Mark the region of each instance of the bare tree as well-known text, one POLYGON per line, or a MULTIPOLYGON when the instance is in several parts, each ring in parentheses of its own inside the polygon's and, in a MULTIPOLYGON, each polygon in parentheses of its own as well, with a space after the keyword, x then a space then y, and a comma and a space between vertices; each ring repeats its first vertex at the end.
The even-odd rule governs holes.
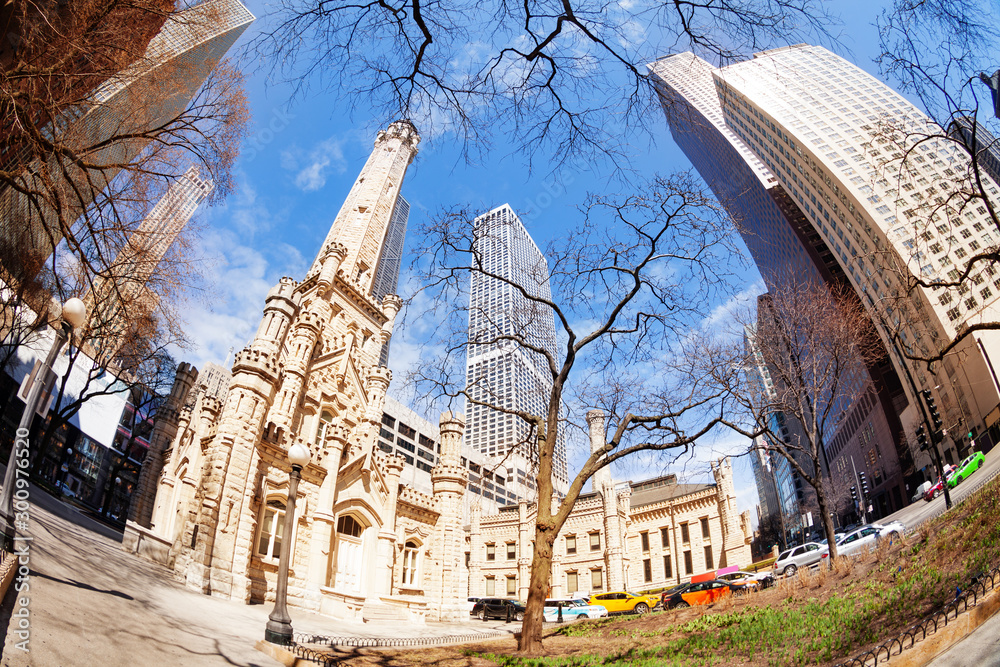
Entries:
POLYGON ((215 0, 177 11, 174 0, 139 0, 127 3, 82 1, 73 3, 11 2, 0 10, 9 32, 0 52, 0 110, 4 151, 0 151, 0 273, 4 286, 4 351, 14 352, 27 340, 19 331, 31 332, 46 323, 26 313, 47 313, 49 298, 85 297, 91 318, 70 349, 70 364, 84 381, 71 387, 68 371, 57 387, 56 407, 36 443, 35 468, 40 466, 53 432, 93 397, 151 386, 166 362, 165 347, 185 342, 176 302, 198 279, 191 257, 192 227, 184 228, 165 257, 161 249, 151 253, 137 240, 142 223, 177 176, 194 164, 214 182, 213 199, 225 197, 233 187, 231 171, 250 118, 241 72, 217 49, 176 57, 230 26, 238 31, 250 18, 215 0))
POLYGON ((878 353, 877 338, 869 318, 855 296, 846 288, 829 288, 821 285, 789 283, 759 299, 756 325, 747 322, 747 346, 739 351, 745 371, 739 385, 733 387, 733 396, 751 417, 755 430, 763 435, 769 449, 785 458, 802 479, 814 489, 818 511, 829 546, 831 559, 837 558, 831 511, 837 503, 830 491, 838 485, 830 483, 826 449, 849 414, 849 408, 869 389, 864 378, 864 362, 878 353), (782 424, 790 424, 783 432, 782 424))
POLYGON ((122 424, 128 429, 129 435, 121 447, 122 455, 116 459, 103 477, 99 476, 91 503, 107 516, 112 512, 116 491, 116 479, 134 455, 140 451, 140 439, 146 441, 147 448, 152 426, 152 420, 156 420, 158 410, 173 385, 176 373, 176 364, 167 352, 157 355, 156 363, 150 368, 150 372, 144 379, 152 384, 134 385, 129 389, 131 411, 126 422, 122 424))
POLYGON ((994 59, 1000 39, 995 19, 995 8, 979 0, 909 2, 900 0, 884 11, 878 22, 881 36, 879 66, 887 78, 896 80, 901 91, 913 95, 933 122, 917 122, 905 117, 881 118, 872 150, 878 167, 876 178, 895 184, 897 196, 910 198, 926 186, 924 156, 928 149, 941 155, 953 153, 962 157, 935 171, 934 191, 909 202, 904 223, 915 241, 914 253, 939 262, 943 270, 924 273, 914 271, 910 257, 897 258, 891 251, 875 253, 901 279, 898 288, 878 305, 876 314, 886 334, 907 359, 920 362, 931 370, 975 332, 1000 329, 996 317, 978 315, 978 292, 997 281, 1000 257, 1000 213, 997 185, 1000 180, 1000 144, 989 89, 981 84, 980 74, 996 67, 994 59), (919 327, 925 319, 918 294, 922 292, 931 303, 949 304, 949 319, 962 322, 955 335, 944 335, 933 327, 919 327), (990 225, 986 235, 998 240, 966 242, 970 230, 961 228, 970 220, 978 233, 984 221, 990 225), (885 313, 896 310, 907 316, 901 319, 885 313), (918 329, 907 334, 910 325, 918 329))
POLYGON ((179 51, 215 33, 222 17, 222 4, 213 0, 175 13, 172 2, 150 0, 144 3, 14 3, 3 8, 14 27, 15 48, 3 50, 0 59, 0 93, 4 150, 0 156, 0 262, 7 284, 23 275, 29 277, 45 265, 53 273, 58 267, 55 249, 87 266, 92 276, 104 271, 142 215, 137 209, 150 209, 169 182, 192 163, 216 180, 215 197, 224 197, 232 187, 231 169, 249 118, 241 73, 229 63, 219 63, 220 53, 177 58, 179 51), (150 40, 162 26, 164 33, 150 40))
POLYGON ((263 59, 297 84, 300 94, 314 86, 330 91, 369 114, 413 119, 429 137, 446 130, 460 136, 466 149, 485 152, 496 133, 505 134, 530 156, 551 146, 555 165, 574 153, 623 157, 623 133, 645 126, 647 106, 655 97, 641 65, 678 50, 692 49, 722 62, 744 53, 787 44, 793 33, 825 37, 829 19, 823 3, 806 0, 756 0, 632 3, 580 1, 497 3, 464 2, 440 4, 409 0, 333 4, 316 0, 284 0, 270 20, 273 27, 255 44, 263 59))
MULTIPOLYGON (((55 433, 72 419, 87 402, 103 396, 127 396, 157 393, 175 365, 168 349, 186 344, 181 328, 181 322, 171 302, 159 303, 155 311, 136 307, 133 315, 116 312, 114 319, 92 319, 74 335, 73 344, 67 352, 67 368, 55 382, 50 412, 46 420, 37 420, 31 440, 33 449, 32 475, 37 476, 41 473, 55 433), (113 350, 102 349, 109 339, 116 341, 113 350), (106 333, 110 328, 114 335, 106 333)), ((97 313, 108 312, 101 305, 100 299, 117 300, 118 292, 109 290, 97 294, 97 313)))
POLYGON ((440 322, 437 337, 428 342, 423 365, 409 376, 419 391, 443 401, 482 407, 513 418, 522 428, 523 438, 509 449, 537 462, 537 511, 528 600, 519 650, 530 655, 541 651, 542 611, 551 573, 553 544, 587 481, 597 470, 640 452, 687 453, 694 443, 723 421, 723 388, 686 356, 707 304, 725 295, 736 256, 731 226, 711 198, 687 174, 653 181, 641 194, 618 197, 590 197, 582 226, 547 249, 551 291, 540 287, 547 277, 541 267, 512 277, 492 267, 488 246, 512 237, 474 225, 469 210, 451 210, 433 219, 423 231, 426 243, 418 252, 415 267, 418 283, 424 286, 411 302, 432 304, 418 316, 440 322), (535 359, 552 386, 542 389, 544 410, 538 414, 497 399, 465 377, 466 356, 471 347, 496 344, 535 359), (553 464, 557 442, 568 429, 583 427, 586 407, 602 406, 611 415, 608 442, 590 453, 560 501, 554 493, 553 464), (491 280, 497 289, 512 290, 524 298, 523 312, 511 314, 506 326, 487 321, 489 310, 473 308, 467 291, 473 274, 491 280), (536 322, 554 316, 558 341, 543 341, 536 322))

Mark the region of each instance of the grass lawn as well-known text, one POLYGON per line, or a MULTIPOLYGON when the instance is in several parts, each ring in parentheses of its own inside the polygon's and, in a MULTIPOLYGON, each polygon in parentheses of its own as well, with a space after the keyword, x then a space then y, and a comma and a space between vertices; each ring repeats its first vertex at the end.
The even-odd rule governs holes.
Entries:
POLYGON ((359 650, 340 655, 342 665, 358 666, 437 665, 452 667, 500 665, 506 667, 566 667, 587 665, 645 667, 683 665, 736 665, 778 667, 838 662, 890 637, 948 601, 977 574, 1000 563, 1000 477, 952 511, 921 526, 918 534, 891 544, 884 540, 876 551, 856 559, 840 558, 832 570, 801 572, 797 578, 781 580, 771 589, 739 598, 728 598, 714 605, 581 622, 548 631, 544 640, 545 658, 526 658, 515 655, 516 645, 512 639, 422 650, 359 650))

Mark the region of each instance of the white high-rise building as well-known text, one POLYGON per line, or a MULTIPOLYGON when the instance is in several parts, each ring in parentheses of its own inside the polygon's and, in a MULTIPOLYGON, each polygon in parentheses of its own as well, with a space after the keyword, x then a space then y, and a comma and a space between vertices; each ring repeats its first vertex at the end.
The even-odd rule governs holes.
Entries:
MULTIPOLYGON (((503 337, 512 336, 556 355, 555 324, 552 310, 526 297, 515 285, 534 297, 551 300, 547 262, 520 220, 508 204, 475 218, 475 252, 483 270, 472 272, 471 282, 466 382, 469 396, 492 405, 524 411, 545 417, 553 380, 543 355, 531 352, 503 337)), ((520 497, 534 496, 537 456, 528 426, 516 416, 474 404, 470 401, 467 406, 466 442, 474 449, 490 456, 506 457, 509 489, 512 485, 520 497)), ((556 491, 564 494, 569 485, 564 436, 560 429, 554 452, 553 480, 556 491)))
MULTIPOLYGON (((918 391, 931 390, 950 434, 943 445, 948 457, 955 458, 953 437, 970 431, 978 438, 987 437, 988 417, 1000 405, 1000 389, 994 369, 1000 360, 1000 333, 980 330, 962 341, 929 371, 926 363, 908 361, 903 352, 929 356, 946 347, 971 323, 1000 321, 1000 274, 990 262, 978 262, 960 288, 947 288, 933 283, 957 280, 975 255, 1000 243, 984 202, 969 196, 970 159, 933 121, 895 91, 852 64, 821 47, 797 45, 756 54, 752 60, 713 70, 713 80, 725 123, 781 183, 847 275, 880 332, 905 389, 909 403, 900 415, 909 432, 928 418, 918 391), (922 279, 929 287, 913 286, 914 279, 922 279)), ((988 195, 995 206, 1000 205, 997 185, 983 173, 988 195)), ((926 453, 913 451, 918 467, 929 463, 926 453)))
POLYGON ((200 205, 215 188, 212 179, 202 178, 198 167, 192 166, 172 184, 165 194, 153 208, 130 238, 127 249, 122 251, 115 263, 128 263, 127 278, 144 282, 162 259, 200 205))
POLYGON ((159 297, 147 284, 161 262, 202 201, 210 194, 214 187, 213 180, 201 178, 198 166, 192 166, 174 182, 132 234, 107 271, 94 279, 94 288, 84 296, 91 323, 91 344, 103 354, 112 355, 118 351, 131 329, 142 317, 151 314, 159 305, 159 297))

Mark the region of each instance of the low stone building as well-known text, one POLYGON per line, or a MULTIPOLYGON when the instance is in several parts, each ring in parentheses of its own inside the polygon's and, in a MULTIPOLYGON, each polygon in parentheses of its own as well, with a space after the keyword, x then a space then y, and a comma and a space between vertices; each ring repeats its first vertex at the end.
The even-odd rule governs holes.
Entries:
MULTIPOLYGON (((732 565, 748 565, 751 561, 750 545, 752 538, 749 512, 738 513, 730 463, 725 459, 711 465, 716 484, 680 484, 674 474, 641 482, 613 483, 606 468, 593 477, 594 492, 580 496, 554 545, 550 595, 555 597, 620 590, 639 590, 668 586, 688 581, 691 576, 732 565)), ((470 595, 527 597, 536 506, 523 501, 517 505, 501 508, 498 514, 486 515, 474 512, 468 541, 470 595)), ((604 416, 599 410, 588 413, 592 448, 604 444, 604 416)))

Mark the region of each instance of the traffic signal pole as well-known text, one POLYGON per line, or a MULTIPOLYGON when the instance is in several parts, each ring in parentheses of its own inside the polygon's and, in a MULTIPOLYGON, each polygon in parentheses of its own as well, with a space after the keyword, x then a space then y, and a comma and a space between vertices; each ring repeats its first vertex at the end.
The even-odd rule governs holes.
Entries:
POLYGON ((866 517, 866 508, 863 495, 859 501, 858 492, 862 487, 858 479, 858 474, 852 454, 850 457, 855 480, 855 486, 851 486, 851 495, 856 507, 860 512, 860 517, 863 525, 867 524, 866 517))
POLYGON ((935 460, 939 473, 939 477, 941 480, 947 509, 951 509, 952 504, 949 487, 944 473, 943 458, 940 452, 939 445, 943 439, 942 430, 943 423, 933 397, 930 391, 925 389, 920 392, 923 398, 926 403, 931 422, 932 428, 930 435, 930 448, 935 460))

